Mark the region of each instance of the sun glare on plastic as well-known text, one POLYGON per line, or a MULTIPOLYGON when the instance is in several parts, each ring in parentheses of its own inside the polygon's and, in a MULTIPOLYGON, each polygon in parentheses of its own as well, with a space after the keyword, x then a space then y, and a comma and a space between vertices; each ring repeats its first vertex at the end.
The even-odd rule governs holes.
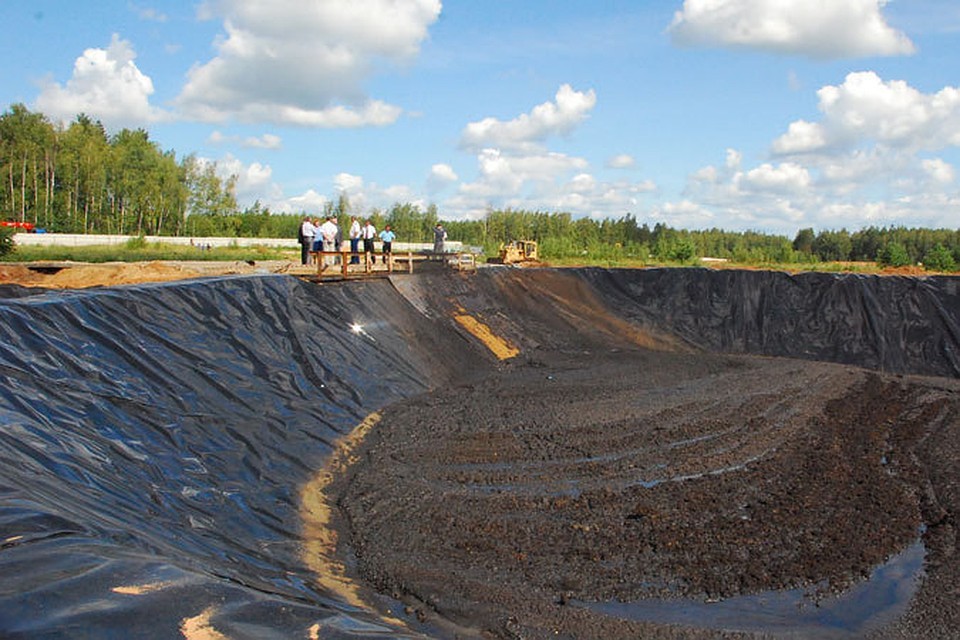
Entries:
POLYGON ((350 330, 355 334, 359 335, 365 332, 362 324, 357 323, 350 324, 350 330))

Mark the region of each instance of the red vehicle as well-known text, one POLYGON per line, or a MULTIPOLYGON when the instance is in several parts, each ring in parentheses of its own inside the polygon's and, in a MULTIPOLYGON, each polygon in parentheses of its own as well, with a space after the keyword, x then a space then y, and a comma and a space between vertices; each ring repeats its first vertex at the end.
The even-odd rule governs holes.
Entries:
POLYGON ((7 221, 0 221, 0 226, 5 227, 11 227, 21 231, 24 231, 30 233, 35 232, 35 224, 27 222, 7 221))

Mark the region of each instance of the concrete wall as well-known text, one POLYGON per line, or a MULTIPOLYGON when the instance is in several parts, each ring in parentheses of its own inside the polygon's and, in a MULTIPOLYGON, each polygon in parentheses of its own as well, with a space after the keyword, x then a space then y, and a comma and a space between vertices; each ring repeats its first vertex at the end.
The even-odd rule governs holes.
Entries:
MULTIPOLYGON (((13 236, 15 244, 23 246, 67 246, 71 247, 84 246, 121 245, 138 236, 120 235, 71 234, 41 233, 18 233, 13 236)), ((299 249, 299 244, 295 238, 243 238, 209 237, 201 238, 158 236, 145 236, 147 243, 162 243, 178 245, 188 245, 192 243, 198 246, 224 247, 235 246, 263 246, 299 249)), ((392 249, 396 252, 433 250, 433 243, 414 243, 394 242, 392 249)), ((446 241, 447 252, 458 252, 464 250, 460 241, 446 241)), ((380 249, 379 241, 376 248, 380 249)), ((350 246, 345 242, 345 247, 350 246)))
MULTIPOLYGON (((138 236, 122 235, 36 233, 19 233, 14 235, 14 243, 23 246, 90 246, 121 245, 138 236)), ((298 248, 297 238, 232 238, 218 237, 204 238, 145 236, 147 243, 162 243, 178 245, 203 244, 208 244, 213 247, 240 246, 264 246, 298 248)))

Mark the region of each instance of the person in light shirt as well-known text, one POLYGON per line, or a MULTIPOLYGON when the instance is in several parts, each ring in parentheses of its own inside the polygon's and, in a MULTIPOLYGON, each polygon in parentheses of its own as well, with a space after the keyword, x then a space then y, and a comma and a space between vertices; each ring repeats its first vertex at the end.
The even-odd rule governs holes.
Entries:
POLYGON ((445 242, 447 238, 447 232, 440 223, 437 223, 434 229, 434 253, 441 254, 445 252, 445 242))
POLYGON ((314 241, 314 237, 316 233, 314 225, 309 217, 304 217, 299 229, 298 239, 301 246, 301 261, 302 265, 309 265, 311 261, 310 253, 314 241))
MULTIPOLYGON (((339 230, 338 226, 332 217, 328 217, 326 221, 320 225, 319 232, 322 242, 322 251, 327 252, 333 252, 337 250, 336 241, 339 230)), ((323 264, 327 266, 334 264, 335 260, 333 256, 324 256, 323 264)))
POLYGON ((349 232, 350 249, 351 253, 350 264, 359 264, 359 258, 358 254, 359 244, 362 233, 361 226, 356 217, 352 217, 349 232))
POLYGON ((395 234, 391 229, 391 225, 385 225, 384 230, 380 232, 379 237, 382 243, 383 261, 384 264, 388 264, 392 251, 392 243, 395 238, 395 234))
POLYGON ((371 261, 371 257, 375 249, 374 243, 377 236, 377 232, 375 227, 368 218, 361 231, 364 249, 365 258, 368 263, 371 261))

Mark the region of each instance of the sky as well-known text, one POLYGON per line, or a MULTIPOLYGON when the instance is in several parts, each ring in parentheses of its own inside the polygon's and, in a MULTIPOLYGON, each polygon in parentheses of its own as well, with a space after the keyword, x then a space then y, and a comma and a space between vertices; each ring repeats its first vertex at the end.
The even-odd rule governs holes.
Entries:
POLYGON ((66 126, 81 112, 100 120, 111 134, 123 128, 144 128, 161 150, 214 162, 223 178, 235 174, 240 207, 260 204, 280 213, 317 213, 344 193, 356 211, 387 210, 395 203, 435 204, 443 220, 480 219, 489 211, 509 208, 615 220, 631 214, 642 224, 793 235, 800 229, 830 230, 896 226, 960 229, 960 3, 955 0, 247 0, 97 0, 0 0, 0 22, 7 25, 1 42, 0 103, 5 111, 18 102, 66 126))

